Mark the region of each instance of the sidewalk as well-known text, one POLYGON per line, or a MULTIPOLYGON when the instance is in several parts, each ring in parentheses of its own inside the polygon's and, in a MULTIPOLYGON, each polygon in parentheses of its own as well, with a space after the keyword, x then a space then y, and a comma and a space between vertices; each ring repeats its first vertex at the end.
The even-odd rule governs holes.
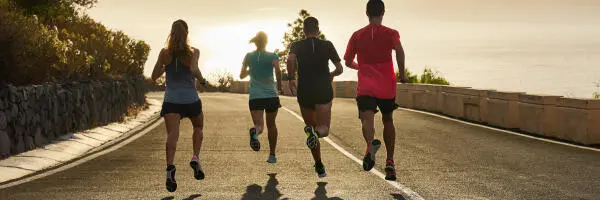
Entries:
POLYGON ((45 146, 40 148, 12 156, 0 161, 0 184, 22 178, 54 167, 63 165, 97 150, 102 149, 103 145, 112 142, 118 142, 136 133, 140 130, 156 121, 161 108, 161 102, 147 97, 149 108, 139 113, 136 118, 128 119, 121 123, 112 123, 108 125, 72 134, 65 135, 45 146))

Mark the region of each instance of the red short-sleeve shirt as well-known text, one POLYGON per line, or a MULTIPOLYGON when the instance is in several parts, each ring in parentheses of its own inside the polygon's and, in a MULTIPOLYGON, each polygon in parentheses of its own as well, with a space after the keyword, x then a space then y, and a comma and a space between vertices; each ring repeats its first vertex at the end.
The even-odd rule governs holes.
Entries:
POLYGON ((357 96, 369 96, 381 99, 390 99, 395 98, 396 92, 396 79, 392 55, 392 52, 396 46, 400 44, 400 37, 398 31, 381 25, 375 25, 371 24, 355 32, 352 36, 348 44, 344 59, 347 61, 354 61, 355 57, 358 56, 358 75, 357 96))

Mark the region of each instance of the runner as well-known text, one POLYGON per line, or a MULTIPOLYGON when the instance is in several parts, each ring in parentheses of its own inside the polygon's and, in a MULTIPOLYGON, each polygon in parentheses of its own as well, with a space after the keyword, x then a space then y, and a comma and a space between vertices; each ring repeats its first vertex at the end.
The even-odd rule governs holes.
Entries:
MULTIPOLYGON (((304 20, 304 31, 306 39, 295 42, 291 45, 287 63, 288 71, 288 77, 294 80, 296 68, 298 72, 297 98, 301 109, 302 116, 306 125, 304 130, 308 137, 306 142, 312 153, 315 163, 315 170, 320 178, 327 176, 321 157, 319 138, 328 136, 331 119, 331 111, 333 95, 332 83, 334 76, 339 76, 343 71, 339 56, 332 43, 318 38, 320 32, 317 18, 311 17, 304 20), (333 62, 336 68, 334 72, 329 72, 329 59, 333 62)), ((295 81, 290 79, 290 87, 293 93, 296 88, 295 81)))
POLYGON ((380 140, 374 139, 374 115, 378 112, 377 108, 381 109, 384 128, 384 140, 387 152, 387 157, 385 170, 387 180, 396 180, 396 175, 394 161, 393 159, 396 135, 393 120, 393 111, 399 107, 395 102, 396 90, 396 78, 393 67, 392 50, 396 50, 396 60, 398 64, 401 82, 405 83, 408 81, 404 72, 405 66, 405 57, 403 48, 401 44, 398 31, 389 28, 382 25, 382 21, 385 10, 384 2, 380 0, 370 0, 367 4, 367 14, 370 24, 354 33, 349 41, 344 59, 347 67, 358 70, 357 98, 356 99, 362 126, 363 135, 367 145, 367 149, 363 161, 363 170, 368 171, 374 167, 375 161, 375 155, 381 144, 380 140), (358 63, 353 61, 358 54, 358 63))
POLYGON ((175 178, 176 169, 173 163, 179 135, 180 120, 184 118, 190 118, 193 125, 193 156, 190 163, 195 179, 200 180, 204 179, 204 172, 200 166, 199 155, 203 137, 203 121, 202 104, 197 92, 194 79, 196 79, 202 84, 206 83, 198 67, 198 61, 200 53, 198 49, 191 47, 188 43, 188 25, 182 20, 177 20, 172 25, 172 29, 167 41, 167 47, 161 50, 152 74, 152 79, 156 80, 166 72, 166 88, 164 101, 160 115, 164 118, 167 130, 166 155, 167 167, 167 172, 166 187, 169 192, 174 192, 177 188, 177 184, 175 178))
POLYGON ((278 91, 281 92, 281 72, 279 66, 279 58, 275 53, 267 52, 265 49, 268 42, 267 34, 261 31, 249 42, 256 44, 256 51, 248 53, 244 58, 240 76, 241 80, 250 74, 249 93, 249 106, 254 126, 250 131, 250 146, 255 151, 260 151, 260 143, 258 139, 258 134, 262 134, 264 125, 263 114, 266 110, 266 117, 270 152, 267 163, 276 163, 277 160, 275 152, 276 148, 278 133, 276 125, 276 118, 278 110, 280 106, 280 101, 278 97, 278 91), (273 76, 274 70, 277 81, 276 83, 273 76))

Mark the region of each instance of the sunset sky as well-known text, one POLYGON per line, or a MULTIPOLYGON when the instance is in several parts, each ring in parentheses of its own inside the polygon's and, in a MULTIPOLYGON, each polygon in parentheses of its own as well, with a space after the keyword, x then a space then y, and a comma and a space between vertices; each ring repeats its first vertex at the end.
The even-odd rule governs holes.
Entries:
MULTIPOLYGON (((506 73, 520 79, 517 74, 527 73, 523 67, 551 64, 562 64, 552 60, 558 58, 547 54, 548 46, 557 45, 575 46, 583 51, 594 52, 584 49, 599 50, 592 45, 600 42, 597 36, 600 32, 598 12, 600 3, 596 0, 466 0, 387 0, 384 25, 399 30, 402 42, 407 52, 407 67, 413 71, 420 71, 426 66, 439 69, 455 83, 475 85, 482 87, 499 87, 486 80, 476 80, 467 76, 480 76, 499 66, 519 66, 514 69, 506 68, 506 73), (499 57, 514 49, 537 56, 509 57, 499 57), (489 68, 473 68, 484 65, 489 68)), ((269 51, 282 47, 281 42, 287 23, 296 19, 299 9, 305 9, 320 20, 322 30, 336 47, 341 57, 344 53, 347 41, 353 32, 369 23, 364 13, 367 0, 312 0, 292 1, 270 0, 221 0, 217 1, 195 0, 99 0, 98 4, 87 13, 110 28, 123 31, 134 38, 144 40, 150 44, 152 50, 145 68, 145 75, 149 75, 157 58, 157 53, 163 47, 173 21, 179 19, 185 19, 190 26, 191 44, 201 50, 200 62, 202 71, 208 76, 217 72, 231 72, 237 77, 244 54, 253 50, 253 46, 248 44, 248 40, 260 30, 265 31, 269 36, 269 51)), ((357 73, 347 69, 340 79, 355 79, 357 73)), ((588 69, 587 63, 578 58, 569 57, 580 63, 576 65, 588 69)), ((519 82, 515 87, 527 87, 533 84, 519 82)), ((589 76, 585 84, 597 78, 589 76)), ((530 88, 537 90, 545 85, 540 85, 530 88)), ((562 58, 560 62, 573 62, 562 58)), ((555 74, 564 74, 561 70, 555 74)), ((549 52, 560 54, 565 54, 561 52, 549 52)), ((590 74, 583 69, 582 73, 590 74)), ((544 80, 550 77, 539 77, 544 80)))

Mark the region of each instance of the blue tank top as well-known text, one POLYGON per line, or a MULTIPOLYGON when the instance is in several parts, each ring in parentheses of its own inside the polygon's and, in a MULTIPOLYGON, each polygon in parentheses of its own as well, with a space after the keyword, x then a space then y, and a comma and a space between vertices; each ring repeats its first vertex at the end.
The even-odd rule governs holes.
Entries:
POLYGON ((194 103, 200 100, 195 85, 195 79, 189 66, 185 66, 182 60, 173 58, 171 63, 165 66, 166 76, 166 88, 164 100, 165 102, 177 104, 189 104, 194 103))
POLYGON ((272 62, 275 60, 279 60, 278 56, 275 53, 255 51, 247 54, 245 58, 245 62, 249 67, 249 73, 250 77, 249 86, 249 99, 254 99, 271 98, 278 97, 276 82, 274 78, 274 68, 272 62))

